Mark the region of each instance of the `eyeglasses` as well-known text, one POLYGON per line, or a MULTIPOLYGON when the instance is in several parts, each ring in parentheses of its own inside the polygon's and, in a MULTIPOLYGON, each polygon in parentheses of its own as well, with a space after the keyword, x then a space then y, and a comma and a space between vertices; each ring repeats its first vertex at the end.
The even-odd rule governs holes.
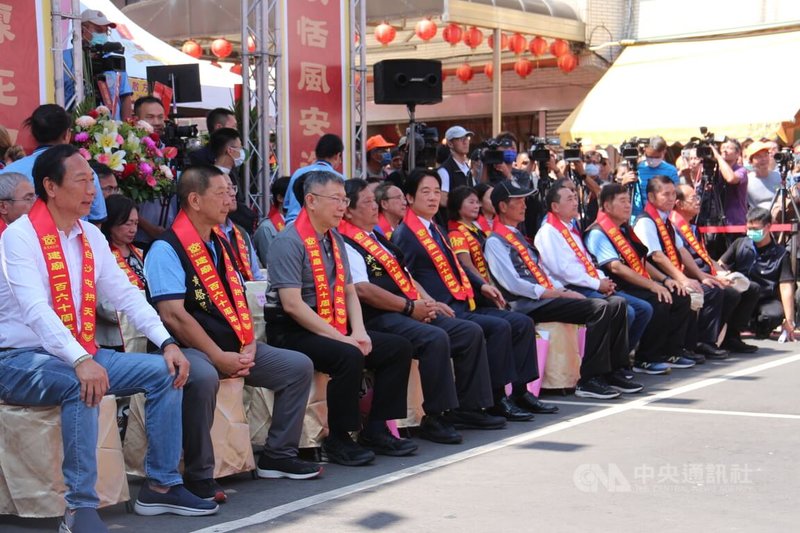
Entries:
POLYGON ((350 199, 346 197, 342 198, 343 197, 331 196, 323 195, 315 193, 310 193, 311 195, 319 197, 326 198, 333 200, 337 202, 341 205, 345 207, 349 207, 350 203, 350 199))
POLYGON ((35 193, 30 193, 21 198, 22 199, 6 198, 0 199, 0 201, 15 202, 22 202, 31 203, 35 202, 36 198, 36 197, 35 193))

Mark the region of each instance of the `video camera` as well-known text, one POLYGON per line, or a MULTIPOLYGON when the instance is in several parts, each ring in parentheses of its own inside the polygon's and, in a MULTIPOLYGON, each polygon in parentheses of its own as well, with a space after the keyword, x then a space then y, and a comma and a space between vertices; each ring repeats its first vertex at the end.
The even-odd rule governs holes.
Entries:
POLYGON ((90 61, 91 61, 91 72, 95 75, 99 75, 104 72, 111 71, 120 71, 124 72, 126 69, 126 64, 124 55, 125 49, 121 43, 117 42, 107 42, 100 45, 92 45, 87 48, 90 61))
POLYGON ((551 151, 547 146, 560 146, 559 140, 555 138, 546 138, 531 136, 529 140, 530 147, 528 151, 530 159, 537 163, 537 167, 540 169, 546 169, 551 157, 551 151))
POLYGON ((439 135, 438 130, 434 127, 428 127, 426 123, 416 122, 414 125, 414 133, 412 134, 407 127, 406 131, 407 147, 415 149, 415 168, 434 168, 436 165, 436 154, 439 141, 439 135))
POLYGON ((188 154, 200 147, 200 141, 198 137, 198 129, 195 124, 182 126, 168 120, 165 124, 163 133, 161 139, 164 145, 174 147, 179 151, 174 160, 177 169, 181 170, 190 164, 188 154))
POLYGON ((476 148, 476 157, 485 165, 491 166, 492 165, 504 163, 504 150, 500 148, 499 142, 495 139, 489 139, 479 144, 476 148))
POLYGON ((563 152, 563 160, 569 163, 572 162, 578 162, 582 161, 581 146, 582 148, 581 138, 576 138, 576 142, 568 143, 563 152))
POLYGON ((703 136, 703 138, 692 137, 689 144, 687 146, 695 148, 697 157, 705 160, 714 160, 715 158, 711 147, 712 143, 718 145, 727 141, 727 137, 717 138, 714 133, 708 131, 707 127, 700 127, 700 131, 703 136))
POLYGON ((787 147, 774 154, 774 159, 778 165, 780 171, 782 175, 786 173, 786 171, 792 170, 798 163, 798 154, 794 154, 791 148, 787 147))

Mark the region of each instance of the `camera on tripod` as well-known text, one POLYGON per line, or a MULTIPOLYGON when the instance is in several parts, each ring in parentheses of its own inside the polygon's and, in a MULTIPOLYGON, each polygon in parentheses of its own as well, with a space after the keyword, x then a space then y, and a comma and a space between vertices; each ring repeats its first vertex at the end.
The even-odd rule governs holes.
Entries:
POLYGON ((791 148, 786 147, 780 151, 774 154, 774 159, 782 171, 784 168, 790 170, 794 168, 794 166, 798 164, 797 159, 797 155, 793 153, 791 148))
POLYGON ((176 148, 178 152, 174 160, 176 167, 181 170, 190 164, 188 154, 200 147, 200 141, 198 138, 198 128, 195 124, 182 126, 168 120, 165 124, 163 133, 161 139, 165 146, 171 146, 176 148))
POLYGON ((581 142, 582 138, 576 138, 576 142, 568 143, 563 152, 563 157, 564 161, 569 162, 579 162, 582 160, 581 153, 581 149, 582 145, 581 142))
POLYGON ((704 138, 691 137, 689 145, 695 148, 697 157, 704 160, 715 160, 712 148, 712 143, 718 146, 727 141, 727 137, 717 138, 713 132, 709 132, 707 126, 700 127, 700 131, 704 138))
POLYGON ((438 130, 434 127, 428 127, 426 123, 420 122, 414 122, 414 131, 413 135, 408 127, 406 130, 407 145, 410 153, 412 149, 415 151, 415 168, 434 168, 436 165, 436 154, 439 141, 439 135, 438 130))
POLYGON ((478 159, 485 165, 491 166, 504 163, 504 150, 500 148, 499 142, 495 139, 489 139, 479 144, 476 148, 478 159))
POLYGON ((91 63, 91 72, 97 75, 109 71, 126 71, 126 64, 124 54, 125 50, 124 46, 118 42, 105 42, 107 43, 96 45, 92 45, 88 47, 88 52, 91 63))
POLYGON ((621 144, 619 150, 622 158, 628 163, 628 167, 636 172, 639 158, 644 152, 644 150, 650 143, 650 138, 640 138, 634 136, 621 144))
POLYGON ((539 170, 546 169, 551 157, 551 151, 547 146, 560 146, 560 141, 556 138, 547 138, 532 136, 529 139, 530 147, 528 151, 530 159, 536 162, 539 170))

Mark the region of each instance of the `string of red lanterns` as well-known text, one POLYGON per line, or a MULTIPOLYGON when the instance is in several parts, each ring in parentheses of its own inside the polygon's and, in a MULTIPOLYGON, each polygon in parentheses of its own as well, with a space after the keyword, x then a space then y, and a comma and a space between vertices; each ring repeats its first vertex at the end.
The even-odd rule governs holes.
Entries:
POLYGON ((473 50, 479 46, 483 40, 483 32, 475 26, 471 26, 465 33, 463 38, 463 42, 473 50))
POLYGON ((374 33, 376 40, 384 46, 386 46, 393 41, 396 35, 396 31, 394 27, 384 21, 376 27, 374 33))
POLYGON ((422 40, 426 42, 433 38, 436 34, 438 29, 436 23, 429 18, 418 21, 415 27, 415 34, 422 40))

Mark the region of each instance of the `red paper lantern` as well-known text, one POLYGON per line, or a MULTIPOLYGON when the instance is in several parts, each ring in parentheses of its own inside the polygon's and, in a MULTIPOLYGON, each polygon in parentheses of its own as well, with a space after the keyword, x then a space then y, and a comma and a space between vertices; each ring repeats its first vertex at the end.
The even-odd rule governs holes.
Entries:
MULTIPOLYGON (((509 39, 507 35, 501 32, 501 45, 500 49, 501 51, 505 49, 509 46, 509 39)), ((488 46, 492 49, 494 49, 494 37, 493 33, 488 36, 487 42, 488 46)))
POLYGON ((570 52, 570 48, 569 43, 561 39, 556 39, 551 43, 550 50, 551 54, 556 57, 560 57, 570 52))
POLYGON ((199 58, 202 54, 202 48, 196 41, 192 40, 187 40, 182 46, 182 52, 190 56, 195 58, 199 58))
POLYGON ((463 42, 472 49, 476 48, 482 43, 483 39, 483 34, 481 30, 474 26, 473 26, 468 30, 466 31, 463 38, 463 42))
POLYGON ((396 31, 394 27, 385 22, 381 22, 375 29, 374 33, 376 40, 384 46, 386 46, 393 41, 396 35, 396 31))
POLYGON ((532 62, 526 58, 519 58, 514 65, 514 69, 517 74, 524 79, 532 72, 534 67, 532 62))
POLYGON ((508 49, 514 53, 515 55, 519 55, 523 53, 527 47, 527 41, 523 35, 519 33, 515 33, 509 40, 508 49))
POLYGON ((464 63, 456 69, 456 75, 462 82, 466 84, 468 82, 473 78, 474 74, 473 68, 468 64, 464 63))
POLYGON ((484 74, 491 80, 493 80, 493 66, 491 63, 487 63, 484 67, 484 74))
POLYGON ((460 42, 464 33, 460 25, 453 23, 449 23, 443 31, 443 39, 447 42, 452 46, 454 46, 460 42))
POLYGON ((428 41, 436 35, 438 29, 436 24, 430 18, 421 20, 416 24, 415 29, 415 34, 422 40, 426 42, 428 41))
POLYGON ((573 54, 568 52, 558 58, 557 63, 558 68, 563 72, 566 73, 572 72, 578 65, 578 58, 573 54))
POLYGON ((546 40, 540 36, 536 36, 529 42, 529 49, 532 55, 536 57, 540 57, 546 53, 548 48, 548 45, 546 40))
POLYGON ((211 50, 214 55, 218 58, 223 58, 228 57, 232 53, 233 49, 233 45, 228 41, 224 38, 220 38, 213 41, 211 45, 211 50))

